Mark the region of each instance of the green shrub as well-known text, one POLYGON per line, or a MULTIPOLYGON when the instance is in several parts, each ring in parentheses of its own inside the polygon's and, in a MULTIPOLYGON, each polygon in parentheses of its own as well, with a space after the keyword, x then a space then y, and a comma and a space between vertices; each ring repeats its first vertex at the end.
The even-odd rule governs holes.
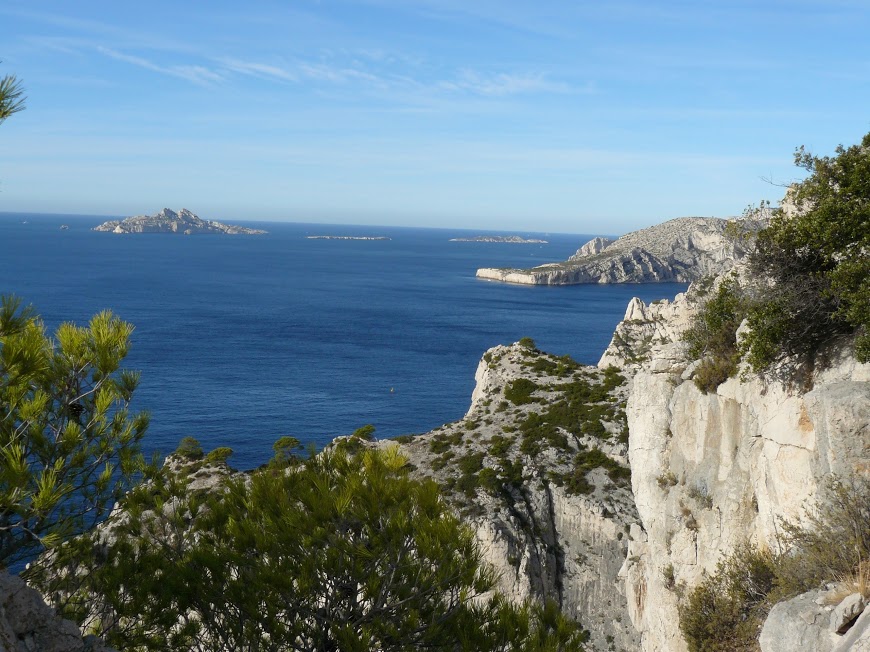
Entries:
POLYGON ((218 463, 225 463, 233 453, 233 449, 229 447, 218 447, 209 452, 204 458, 204 462, 213 464, 218 463))
POLYGON ((535 341, 529 337, 524 337, 519 340, 519 345, 526 349, 533 351, 537 349, 535 341))
MULTIPOLYGON (((680 608, 680 626, 691 652, 757 651, 757 636, 769 608, 777 602, 835 580, 846 583, 853 578, 866 589, 866 560, 870 558, 870 479, 860 477, 847 480, 833 479, 827 485, 818 509, 806 513, 800 524, 783 521, 785 552, 776 556, 767 551, 743 545, 717 565, 716 571, 694 589, 680 608)), ((862 587, 849 585, 844 589, 851 594, 862 587)))
POLYGON ((500 457, 504 456, 513 444, 513 439, 499 435, 495 435, 490 439, 489 446, 489 453, 494 457, 500 457))
POLYGON ((186 460, 201 460, 204 456, 204 452, 200 443, 197 439, 187 436, 182 438, 174 453, 174 455, 186 460))
POLYGON ((587 473, 597 468, 603 468, 607 473, 609 479, 619 486, 626 486, 630 478, 630 469, 623 466, 608 456, 598 448, 594 448, 587 450, 582 450, 574 457, 574 467, 565 482, 567 493, 578 494, 590 493, 594 487, 586 478, 587 473))
POLYGON ((518 378, 508 383, 505 389, 505 397, 515 405, 521 405, 535 402, 539 399, 532 398, 531 394, 541 388, 539 385, 525 378, 518 378))
POLYGON ((718 564, 715 572, 706 578, 692 591, 680 609, 680 628, 691 652, 754 652, 758 649, 757 638, 770 606, 767 598, 775 584, 775 565, 773 557, 768 551, 760 551, 746 544, 737 548, 734 552, 718 564))
POLYGON ((457 465, 460 471, 465 475, 475 473, 483 468, 484 453, 480 452, 481 453, 476 453, 465 456, 459 459, 457 465))
POLYGON ((732 276, 722 281, 715 294, 707 299, 695 317, 692 324, 683 335, 683 339, 688 345, 688 354, 694 358, 703 358, 695 373, 694 382, 699 389, 705 392, 712 392, 727 379, 736 374, 741 355, 736 342, 736 332, 746 313, 746 301, 738 284, 732 276))
POLYGON ((837 578, 853 575, 861 562, 870 559, 870 478, 856 477, 846 480, 834 478, 827 483, 819 508, 806 512, 800 524, 786 521, 781 523, 787 552, 780 558, 777 571, 778 577, 779 595, 786 596, 800 593, 837 578))
POLYGON ((372 441, 374 438, 374 433, 376 429, 372 424, 368 424, 356 429, 351 436, 366 441, 372 441))

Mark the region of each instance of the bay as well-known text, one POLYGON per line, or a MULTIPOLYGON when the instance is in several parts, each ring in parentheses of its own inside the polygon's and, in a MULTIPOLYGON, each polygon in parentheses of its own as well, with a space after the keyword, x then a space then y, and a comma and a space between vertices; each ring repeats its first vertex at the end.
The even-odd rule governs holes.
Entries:
POLYGON ((143 373, 134 406, 153 415, 145 445, 150 451, 171 452, 183 436, 197 437, 207 449, 225 445, 234 449, 233 465, 248 469, 269 459, 273 440, 286 434, 319 446, 370 422, 380 438, 425 431, 462 417, 468 406, 478 360, 487 348, 531 336, 541 349, 595 365, 633 295, 646 301, 672 297, 686 288, 683 284, 547 286, 517 286, 478 280, 474 275, 477 267, 530 266, 565 259, 593 235, 518 233, 550 241, 546 244, 450 242, 451 238, 493 234, 497 232, 393 227, 228 221, 270 231, 264 236, 174 236, 161 234, 119 235, 90 231, 106 217, 0 213, 0 294, 15 293, 38 310, 50 330, 63 321, 85 322, 97 311, 108 308, 136 326, 126 365, 143 373), (385 240, 308 239, 312 235, 389 237, 385 240))

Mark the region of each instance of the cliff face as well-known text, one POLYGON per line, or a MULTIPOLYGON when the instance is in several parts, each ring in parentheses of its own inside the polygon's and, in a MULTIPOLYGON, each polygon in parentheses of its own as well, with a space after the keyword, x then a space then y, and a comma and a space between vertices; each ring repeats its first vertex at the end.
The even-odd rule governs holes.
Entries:
POLYGON ((694 586, 735 546, 746 541, 778 551, 780 545, 779 518, 798 520, 807 506, 812 506, 830 473, 846 477, 870 469, 870 364, 857 364, 846 343, 830 348, 828 365, 814 376, 812 389, 808 391, 752 376, 727 380, 714 394, 704 394, 691 382, 696 364, 687 358, 679 338, 695 308, 695 291, 674 300, 647 306, 634 299, 600 364, 623 363, 634 372, 626 410, 630 432, 629 447, 633 491, 641 527, 632 530, 627 559, 620 573, 628 594, 632 621, 641 634, 643 651, 681 651, 686 649, 678 628, 676 585, 694 586))
MULTIPOLYGON (((565 262, 548 264, 529 269, 485 268, 477 270, 477 278, 524 284, 549 285, 604 283, 691 282, 704 276, 718 274, 728 269, 746 254, 745 241, 725 235, 728 224, 734 221, 712 218, 689 217, 671 220, 655 226, 627 234, 614 241, 604 238, 596 238, 587 243, 565 262)), ((741 228, 751 231, 757 230, 764 221, 760 218, 739 220, 741 228)))

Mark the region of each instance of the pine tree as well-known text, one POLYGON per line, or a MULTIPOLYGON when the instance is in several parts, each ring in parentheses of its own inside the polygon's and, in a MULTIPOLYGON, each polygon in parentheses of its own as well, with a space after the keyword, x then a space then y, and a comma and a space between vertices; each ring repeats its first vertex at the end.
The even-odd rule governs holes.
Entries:
POLYGON ((128 350, 132 327, 107 311, 94 316, 86 328, 64 322, 51 339, 31 308, 22 308, 19 299, 4 296, 0 302, 0 569, 84 532, 108 512, 145 465, 139 447, 148 423, 148 414, 129 412, 129 404, 139 376, 119 367, 128 350))

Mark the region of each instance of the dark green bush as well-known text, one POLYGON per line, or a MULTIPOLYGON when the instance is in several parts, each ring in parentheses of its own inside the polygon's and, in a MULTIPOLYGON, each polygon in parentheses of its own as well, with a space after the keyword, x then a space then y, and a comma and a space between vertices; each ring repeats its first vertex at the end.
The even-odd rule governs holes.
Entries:
POLYGON ((533 351, 537 349, 535 341, 529 337, 522 337, 519 341, 520 346, 533 351))
POLYGON ((187 436, 182 438, 174 453, 174 455, 186 460, 199 460, 203 458, 204 452, 200 443, 197 439, 187 436))
POLYGON ((702 306, 689 329, 684 333, 683 338, 688 345, 688 354, 694 358, 703 358, 695 373, 694 382, 699 389, 706 392, 715 391, 718 386, 730 377, 736 374, 741 355, 737 345, 736 332, 746 313, 746 302, 741 289, 734 278, 726 278, 721 283, 718 289, 702 306))
POLYGON ((535 402, 539 399, 532 398, 531 394, 541 388, 539 385, 525 378, 518 378, 508 383, 505 389, 505 398, 517 405, 521 405, 535 402))
POLYGON ((757 638, 770 606, 768 596, 773 588, 775 580, 775 565, 773 557, 769 552, 756 549, 747 544, 739 547, 729 556, 718 564, 716 570, 691 592, 680 610, 680 628, 691 652, 754 652, 758 650, 757 638))
POLYGON ((207 463, 225 463, 233 453, 233 449, 229 447, 218 447, 209 452, 203 460, 207 463))

